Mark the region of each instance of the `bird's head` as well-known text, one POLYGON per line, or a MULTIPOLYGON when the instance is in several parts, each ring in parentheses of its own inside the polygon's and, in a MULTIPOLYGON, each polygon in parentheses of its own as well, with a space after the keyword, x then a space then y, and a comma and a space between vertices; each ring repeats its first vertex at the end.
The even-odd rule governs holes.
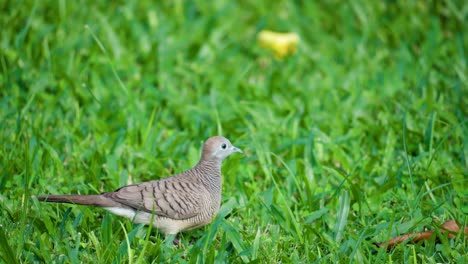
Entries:
POLYGON ((244 152, 242 150, 232 145, 232 144, 227 138, 220 136, 215 136, 209 138, 204 144, 202 154, 202 160, 216 160, 221 161, 233 153, 237 152, 242 153, 244 152))

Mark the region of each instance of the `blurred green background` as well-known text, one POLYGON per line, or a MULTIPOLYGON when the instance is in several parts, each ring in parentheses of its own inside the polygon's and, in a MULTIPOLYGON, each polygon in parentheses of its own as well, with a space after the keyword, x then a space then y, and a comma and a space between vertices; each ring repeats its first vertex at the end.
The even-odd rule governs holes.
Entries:
POLYGON ((449 240, 441 236, 441 243, 435 243, 436 239, 398 247, 388 252, 373 245, 403 233, 435 229, 444 221, 455 218, 463 228, 468 223, 467 140, 467 4, 463 1, 140 1, 4 1, 0 2, 0 254, 4 262, 106 263, 199 262, 372 263, 387 262, 408 263, 467 262, 468 246, 463 234, 449 240), (125 184, 162 178, 189 168, 198 161, 202 142, 211 135, 224 135, 247 153, 230 157, 223 165, 223 208, 212 225, 179 235, 183 246, 166 245, 162 234, 96 208, 40 203, 30 195, 56 193, 92 194, 113 190, 125 184), (297 33, 300 37, 297 53, 279 60, 257 44, 257 33, 263 29, 297 33))

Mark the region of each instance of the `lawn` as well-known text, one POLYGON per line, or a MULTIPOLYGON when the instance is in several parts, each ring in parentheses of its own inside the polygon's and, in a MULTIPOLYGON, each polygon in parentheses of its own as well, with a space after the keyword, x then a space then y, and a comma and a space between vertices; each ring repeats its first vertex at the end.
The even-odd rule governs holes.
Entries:
POLYGON ((461 233, 450 239, 440 233, 441 223, 455 218, 461 227, 468 226, 468 116, 467 31, 468 5, 462 1, 237 1, 38 1, 0 1, 0 212, 0 258, 7 263, 213 263, 348 263, 468 263, 468 237, 461 233), (189 168, 198 162, 202 142, 212 135, 224 135, 244 151, 246 155, 233 155, 223 162, 223 201, 218 217, 209 226, 179 234, 180 246, 175 246, 157 230, 108 213, 100 208, 39 202, 31 196, 42 194, 95 194, 116 189, 123 185, 162 178, 189 168), (296 33, 300 39, 296 53, 280 58, 258 44, 257 37, 261 30, 296 33), (398 235, 435 229, 437 234, 427 241, 399 245, 387 251, 374 245, 398 235))

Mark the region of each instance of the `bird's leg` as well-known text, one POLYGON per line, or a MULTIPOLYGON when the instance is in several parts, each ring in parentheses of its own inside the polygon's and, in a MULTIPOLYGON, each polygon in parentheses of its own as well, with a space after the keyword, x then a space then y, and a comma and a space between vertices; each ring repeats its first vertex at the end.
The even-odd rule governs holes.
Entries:
POLYGON ((173 240, 173 244, 176 246, 179 246, 184 247, 184 246, 178 238, 177 237, 173 240))
POLYGON ((176 243, 180 243, 179 242, 177 238, 177 235, 175 234, 169 234, 165 236, 165 245, 168 247, 176 243))
POLYGON ((169 234, 171 235, 166 235, 165 240, 165 245, 168 247, 172 245, 177 246, 179 246, 183 248, 184 246, 181 242, 177 236, 177 234, 169 234))

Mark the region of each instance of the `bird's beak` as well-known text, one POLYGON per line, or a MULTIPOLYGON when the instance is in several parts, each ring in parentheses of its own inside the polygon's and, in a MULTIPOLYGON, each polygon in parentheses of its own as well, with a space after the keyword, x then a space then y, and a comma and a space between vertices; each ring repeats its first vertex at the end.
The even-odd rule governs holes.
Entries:
POLYGON ((240 149, 234 146, 232 146, 231 149, 232 152, 237 152, 242 153, 244 152, 240 149))

